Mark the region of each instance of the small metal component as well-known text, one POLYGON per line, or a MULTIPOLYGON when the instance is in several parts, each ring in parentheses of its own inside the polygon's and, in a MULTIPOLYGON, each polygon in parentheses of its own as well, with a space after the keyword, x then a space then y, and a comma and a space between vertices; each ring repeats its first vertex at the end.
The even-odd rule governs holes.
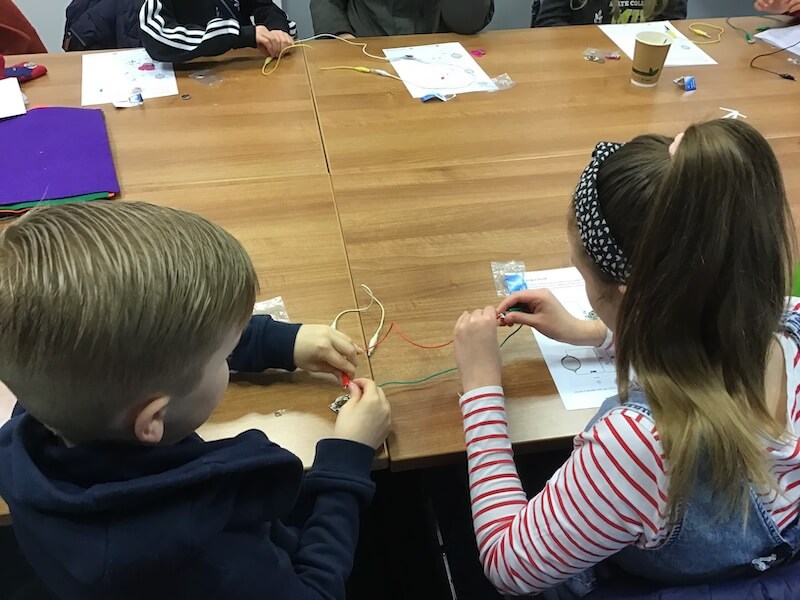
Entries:
POLYGON ((281 417, 286 411, 286 409, 279 409, 274 412, 274 415, 277 417, 281 417))
POLYGON ((350 395, 346 394, 338 397, 336 399, 333 403, 331 403, 329 407, 333 412, 338 414, 340 410, 350 399, 350 395))
POLYGON ((191 99, 191 95, 189 94, 183 94, 181 97, 181 99, 185 101, 185 100, 189 100, 191 99))

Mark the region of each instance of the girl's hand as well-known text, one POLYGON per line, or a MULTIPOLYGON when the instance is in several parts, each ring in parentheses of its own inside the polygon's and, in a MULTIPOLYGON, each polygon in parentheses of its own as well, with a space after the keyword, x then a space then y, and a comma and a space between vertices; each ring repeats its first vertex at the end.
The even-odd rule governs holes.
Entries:
POLYGON ((768 12, 777 14, 790 13, 800 10, 800 0, 756 0, 753 7, 762 12, 768 12))
POLYGON ((500 386, 502 365, 497 337, 497 313, 493 307, 489 306, 481 310, 476 310, 470 313, 465 311, 457 321, 454 331, 454 344, 456 361, 461 377, 464 392, 484 386, 500 386))
POLYGON ((582 320, 572 316, 548 289, 533 289, 516 292, 505 298, 496 309, 498 313, 505 313, 505 317, 499 320, 501 325, 525 324, 536 329, 544 335, 557 341, 579 346, 598 346, 602 344, 608 330, 601 321, 582 320), (524 312, 506 312, 517 304, 524 305, 524 312))

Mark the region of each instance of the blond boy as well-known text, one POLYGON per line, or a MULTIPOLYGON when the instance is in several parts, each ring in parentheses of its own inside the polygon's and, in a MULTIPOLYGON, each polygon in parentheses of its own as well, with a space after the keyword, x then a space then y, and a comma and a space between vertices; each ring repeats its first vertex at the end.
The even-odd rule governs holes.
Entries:
POLYGON ((67 599, 286 598, 344 598, 344 584, 352 565, 361 511, 374 493, 369 471, 374 452, 386 436, 390 418, 385 396, 373 382, 359 378, 351 386, 352 399, 338 415, 333 438, 319 441, 314 465, 305 477, 299 459, 254 430, 229 439, 205 443, 195 432, 217 406, 227 386, 229 370, 260 371, 270 367, 353 373, 358 347, 347 337, 324 326, 282 324, 265 317, 249 317, 259 284, 247 253, 231 235, 197 215, 146 203, 98 202, 34 210, 0 232, 0 378, 19 399, 14 417, 0 430, 0 493, 9 505, 20 547, 54 597, 67 599))

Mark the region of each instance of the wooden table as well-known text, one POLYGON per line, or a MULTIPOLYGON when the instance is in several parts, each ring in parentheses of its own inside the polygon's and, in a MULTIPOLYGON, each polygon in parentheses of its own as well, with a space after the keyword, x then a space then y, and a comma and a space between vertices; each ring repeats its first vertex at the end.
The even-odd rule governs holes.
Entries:
MULTIPOLYGON (((566 209, 575 180, 585 162, 583 156, 544 159, 413 170, 399 170, 376 177, 374 173, 338 175, 332 177, 354 282, 366 282, 387 307, 387 323, 395 320, 405 334, 421 344, 434 345, 451 339, 454 323, 463 310, 498 304, 489 261, 523 260, 529 270, 567 266, 566 209)), ((394 423, 389 445, 392 468, 402 469, 433 465, 448 460, 465 450, 458 403, 459 386, 457 372, 417 386, 386 387, 393 407, 394 423)), ((512 439, 520 450, 562 443, 582 428, 593 412, 565 410, 529 329, 522 329, 503 350, 505 364, 504 377, 512 439)), ((391 334, 370 359, 377 381, 418 379, 455 364, 451 346, 441 350, 420 350, 391 334)), ((362 318, 368 337, 375 326, 372 313, 362 318)), ((503 329, 499 334, 500 339, 512 331, 503 329)))
MULTIPOLYGON (((219 58, 184 65, 177 72, 180 95, 147 100, 141 108, 117 109, 110 105, 103 105, 115 162, 123 194, 133 186, 159 188, 170 185, 215 181, 222 182, 327 172, 305 65, 299 56, 282 62, 280 78, 261 76, 261 58, 253 51, 241 50, 219 58), (208 86, 187 75, 208 67, 222 79, 221 83, 208 86), (181 99, 184 93, 192 96, 187 100, 181 99)), ((7 65, 27 59, 48 66, 48 75, 23 85, 31 105, 81 106, 81 53, 7 57, 7 65)))
MULTIPOLYGON (((185 186, 165 186, 158 190, 142 189, 135 185, 126 188, 125 199, 146 200, 198 213, 220 225, 240 240, 254 261, 261 284, 260 300, 282 296, 290 319, 297 322, 330 324, 340 310, 356 305, 328 175, 309 175, 302 178, 268 179, 185 186)), ((297 454, 308 468, 313 461, 316 441, 332 434, 335 416, 328 405, 343 392, 332 376, 319 376, 298 372, 294 374, 273 373, 235 376, 224 400, 199 432, 206 439, 230 437, 250 428, 262 430, 275 442, 297 454)), ((363 347, 365 340, 357 316, 350 315, 341 318, 339 328, 363 347)), ((370 376, 369 363, 362 357, 358 376, 370 376)), ((375 462, 378 468, 386 465, 387 453, 381 452, 375 462)))
MULTIPOLYGON (((354 281, 367 283, 387 307, 387 322, 395 321, 411 339, 432 346, 451 339, 454 322, 463 310, 498 304, 490 261, 523 260, 528 271, 569 266, 566 218, 572 191, 588 158, 575 155, 508 162, 397 171, 333 176, 335 193, 354 281)), ((584 427, 595 410, 566 411, 529 329, 523 327, 502 351, 504 362, 503 376, 511 438, 518 453, 564 446, 584 427)), ((459 380, 456 372, 422 384, 386 388, 393 407, 394 423, 389 445, 391 468, 399 470, 440 464, 464 454, 464 440, 458 404, 459 380)), ((391 334, 370 359, 376 381, 415 380, 455 365, 452 346, 439 350, 420 350, 391 334)), ((800 211, 800 137, 772 140, 783 165, 789 197, 797 219, 800 211)), ((375 312, 363 317, 365 334, 372 334, 375 312)), ((511 330, 503 329, 497 336, 502 340, 511 330)))
MULTIPOLYGON (((306 54, 327 157, 332 174, 514 161, 523 159, 586 153, 600 137, 611 140, 627 140, 643 131, 678 132, 692 122, 721 116, 720 106, 738 109, 769 138, 800 135, 800 120, 790 118, 800 102, 800 84, 748 68, 750 58, 772 48, 762 42, 749 46, 737 32, 728 29, 720 44, 703 45, 704 50, 720 63, 716 66, 667 68, 657 89, 639 89, 629 84, 630 59, 595 64, 582 59, 586 47, 614 49, 614 44, 595 26, 591 26, 489 32, 471 37, 445 35, 366 39, 370 53, 380 55, 383 48, 458 40, 468 49, 480 48, 487 52, 477 63, 492 77, 507 72, 517 85, 500 93, 466 93, 447 103, 423 103, 412 98, 401 82, 351 71, 320 71, 321 66, 358 65, 390 69, 384 62, 363 57, 359 49, 337 41, 313 42, 306 54), (698 91, 686 94, 671 80, 690 73, 697 77, 698 91)), ((759 65, 777 70, 793 70, 800 79, 800 69, 787 63, 785 54, 760 60, 759 65)), ((750 28, 774 22, 760 19, 737 19, 737 26, 750 28)), ((688 35, 688 21, 675 24, 688 35)), ((723 19, 710 21, 724 25, 723 19)))
MULTIPOLYGON (((436 343, 450 339, 454 321, 463 309, 497 303, 488 262, 521 258, 531 270, 568 265, 564 214, 577 177, 597 139, 624 140, 647 131, 675 133, 691 122, 720 115, 719 105, 739 109, 770 138, 783 163, 795 207, 800 189, 800 108, 797 85, 748 68, 750 57, 769 48, 748 45, 730 30, 721 44, 704 46, 721 65, 668 70, 656 90, 639 90, 628 85, 629 60, 594 65, 581 59, 585 47, 614 47, 596 27, 491 32, 472 37, 418 36, 372 40, 369 50, 456 39, 488 53, 479 62, 491 76, 507 71, 518 85, 496 94, 467 94, 445 104, 424 104, 412 99, 400 82, 352 72, 321 72, 319 67, 340 64, 382 66, 341 42, 314 42, 312 50, 289 57, 269 79, 259 75, 260 60, 243 51, 179 72, 180 91, 193 97, 148 100, 143 109, 105 109, 125 199, 147 199, 200 212, 232 231, 251 252, 262 280, 262 298, 282 294, 292 319, 327 323, 342 308, 355 305, 354 289, 360 282, 370 284, 404 332, 419 342, 436 343), (187 73, 210 66, 224 79, 220 85, 208 87, 187 77, 187 73), (690 72, 698 77, 699 91, 686 95, 668 80, 690 72)), ((339 391, 332 382, 297 374, 236 382, 202 434, 218 438, 255 425, 310 463, 314 441, 330 433, 333 417, 326 405, 339 391)), ((503 351, 512 439, 521 451, 563 443, 583 426, 592 411, 565 411, 529 331, 521 331, 503 351)), ((456 404, 457 378, 452 374, 419 386, 387 387, 396 419, 389 450, 396 469, 442 462, 463 452, 463 437, 456 404)), ((451 348, 434 351, 417 350, 391 335, 371 359, 373 374, 378 381, 415 379, 454 365, 451 348)), ((77 54, 33 57, 50 67, 50 75, 24 87, 33 104, 79 105, 80 58, 77 54)), ((374 312, 360 322, 350 315, 341 328, 362 342, 374 329, 374 312)), ((793 69, 782 56, 766 58, 761 65, 780 70, 793 69)), ((751 29, 765 21, 741 19, 736 24, 751 29)))
MULTIPOLYGON (((328 176, 309 175, 302 178, 271 179, 205 184, 164 186, 155 191, 148 184, 127 186, 125 199, 149 201, 195 212, 221 225, 241 241, 253 260, 261 283, 260 300, 282 295, 289 317, 296 322, 329 324, 340 310, 356 305, 328 176)), ((209 420, 198 432, 206 439, 231 437, 251 428, 263 431, 275 442, 298 455, 307 468, 313 463, 316 441, 332 435, 335 416, 328 406, 342 391, 333 376, 315 375, 300 371, 293 373, 270 372, 263 374, 234 376, 225 396, 209 420)), ((363 346, 365 342, 359 319, 350 314, 340 320, 339 329, 363 346)), ((384 448, 376 455, 375 468, 385 468, 389 460, 384 448)), ((358 376, 371 377, 368 361, 362 358, 358 367, 358 376)), ((0 525, 8 523, 8 507, 0 500, 0 525)), ((0 394, 9 392, 0 385, 0 394)))

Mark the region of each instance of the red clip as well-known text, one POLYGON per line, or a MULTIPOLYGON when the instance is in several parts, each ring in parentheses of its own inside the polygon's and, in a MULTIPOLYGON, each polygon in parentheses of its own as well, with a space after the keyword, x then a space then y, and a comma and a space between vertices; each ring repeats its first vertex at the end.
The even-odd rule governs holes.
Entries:
POLYGON ((342 375, 342 386, 343 388, 347 388, 351 382, 350 378, 348 374, 343 372, 342 375))

